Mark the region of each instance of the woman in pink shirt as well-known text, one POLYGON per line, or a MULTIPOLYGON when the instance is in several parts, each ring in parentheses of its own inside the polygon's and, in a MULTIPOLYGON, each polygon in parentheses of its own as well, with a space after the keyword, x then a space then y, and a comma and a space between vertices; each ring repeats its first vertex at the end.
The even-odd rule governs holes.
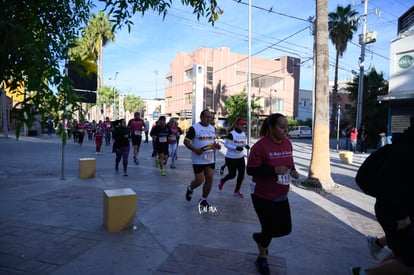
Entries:
POLYGON ((261 139, 252 146, 248 159, 247 166, 247 174, 252 176, 251 189, 251 195, 253 204, 261 225, 261 232, 253 233, 253 239, 258 244, 259 253, 256 263, 258 270, 261 274, 269 274, 270 270, 266 259, 268 246, 270 245, 272 238, 284 236, 290 234, 291 230, 291 221, 290 208, 288 200, 288 194, 291 178, 298 178, 299 174, 295 169, 293 158, 293 148, 291 142, 287 137, 288 131, 288 123, 286 118, 282 114, 276 113, 266 118, 260 130, 261 139))

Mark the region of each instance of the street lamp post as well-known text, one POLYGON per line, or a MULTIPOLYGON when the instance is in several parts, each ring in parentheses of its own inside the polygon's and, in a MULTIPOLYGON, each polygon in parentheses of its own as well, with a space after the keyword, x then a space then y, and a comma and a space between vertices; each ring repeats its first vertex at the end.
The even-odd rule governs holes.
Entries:
POLYGON ((342 105, 338 104, 337 109, 337 137, 336 150, 339 151, 339 140, 340 126, 340 122, 341 110, 341 106, 342 105))
POLYGON ((116 120, 115 109, 116 111, 116 97, 115 88, 117 76, 119 73, 120 72, 116 72, 114 78, 110 77, 109 80, 112 80, 113 78, 114 84, 114 85, 112 89, 113 89, 113 112, 114 120, 116 120))

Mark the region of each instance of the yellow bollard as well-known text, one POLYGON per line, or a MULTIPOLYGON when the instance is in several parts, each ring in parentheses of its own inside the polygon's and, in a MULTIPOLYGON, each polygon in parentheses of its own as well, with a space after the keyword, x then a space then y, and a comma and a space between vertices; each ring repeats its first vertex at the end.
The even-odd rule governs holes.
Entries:
POLYGON ((353 152, 349 151, 340 151, 339 154, 340 158, 342 163, 348 164, 352 164, 353 160, 353 152))
POLYGON ((104 205, 103 222, 105 227, 108 232, 115 232, 120 231, 127 228, 132 225, 136 213, 137 205, 137 196, 135 192, 130 188, 123 188, 125 189, 104 190, 104 205))
POLYGON ((92 178, 95 176, 96 168, 96 159, 94 158, 80 158, 79 161, 79 177, 83 179, 92 178))

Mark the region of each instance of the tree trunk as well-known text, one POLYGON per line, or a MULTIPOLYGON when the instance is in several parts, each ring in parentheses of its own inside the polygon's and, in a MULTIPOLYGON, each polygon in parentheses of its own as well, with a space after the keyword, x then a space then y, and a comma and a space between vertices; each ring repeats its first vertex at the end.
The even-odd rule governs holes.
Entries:
POLYGON ((312 153, 308 178, 319 185, 326 190, 332 189, 335 185, 331 177, 330 160, 329 135, 329 78, 328 74, 329 70, 328 28, 328 0, 316 0, 316 10, 315 57, 316 61, 315 84, 315 106, 312 153))
POLYGON ((103 51, 102 39, 99 40, 98 57, 98 89, 100 89, 103 85, 103 72, 102 49, 103 51))
POLYGON ((334 72, 334 83, 332 92, 331 103, 332 108, 330 109, 332 110, 331 114, 331 118, 330 123, 331 121, 330 129, 333 130, 337 124, 336 124, 338 104, 338 73, 339 59, 340 55, 339 51, 336 51, 335 74, 334 72))

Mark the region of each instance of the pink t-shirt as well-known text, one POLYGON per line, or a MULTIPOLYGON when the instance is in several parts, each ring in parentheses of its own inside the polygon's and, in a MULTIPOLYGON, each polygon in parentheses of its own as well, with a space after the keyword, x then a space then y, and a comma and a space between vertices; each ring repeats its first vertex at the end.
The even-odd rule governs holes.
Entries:
POLYGON ((351 129, 350 136, 350 140, 352 141, 356 141, 357 139, 358 134, 358 130, 356 128, 352 128, 354 129, 351 129))
POLYGON ((136 118, 132 119, 128 122, 128 127, 130 128, 132 136, 133 135, 141 135, 142 133, 143 128, 145 127, 145 123, 144 120, 140 119, 134 119, 136 118))
MULTIPOLYGON (((285 139, 279 144, 273 141, 271 137, 266 136, 255 143, 252 147, 248 158, 247 165, 249 167, 272 166, 272 167, 281 166, 285 166, 292 169, 294 168, 293 153, 293 148, 289 139, 285 139)), ((289 190, 290 175, 286 175, 287 179, 282 184, 280 176, 275 175, 273 176, 252 176, 251 192, 259 197, 270 200, 273 200, 287 194, 289 190)))

